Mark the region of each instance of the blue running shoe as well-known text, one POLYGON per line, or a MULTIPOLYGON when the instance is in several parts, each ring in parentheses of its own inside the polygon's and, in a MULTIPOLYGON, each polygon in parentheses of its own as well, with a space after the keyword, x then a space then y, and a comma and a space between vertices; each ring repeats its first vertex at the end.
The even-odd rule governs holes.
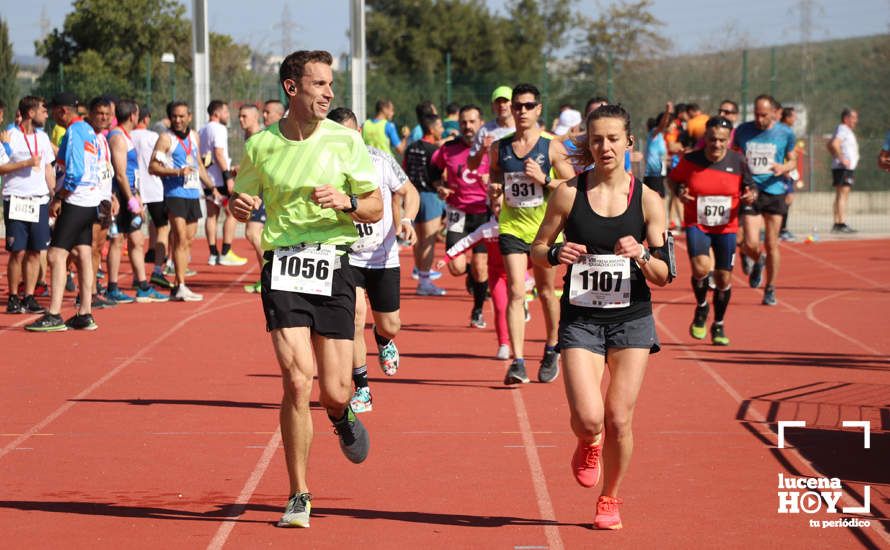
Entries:
POLYGON ((138 288, 136 295, 136 302, 141 303, 168 302, 170 299, 169 295, 163 294, 157 291, 154 287, 149 286, 144 290, 138 288))
POLYGON ((120 304, 125 304, 134 303, 135 299, 125 293, 119 288, 118 288, 113 291, 106 291, 104 296, 109 299, 120 304))

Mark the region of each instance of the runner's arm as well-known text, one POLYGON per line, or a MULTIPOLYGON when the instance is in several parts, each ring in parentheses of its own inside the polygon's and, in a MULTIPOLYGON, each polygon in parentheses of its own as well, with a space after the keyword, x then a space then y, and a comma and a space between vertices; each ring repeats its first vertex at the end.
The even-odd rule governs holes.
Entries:
POLYGON ((172 165, 172 159, 169 159, 167 152, 170 145, 170 138, 166 133, 159 136, 152 153, 148 169, 151 175, 162 177, 176 177, 185 175, 185 170, 190 167, 179 168, 169 167, 166 164, 168 158, 172 165))
POLYGON ((580 255, 587 252, 586 246, 576 243, 566 242, 560 245, 554 245, 558 237, 563 230, 575 198, 577 178, 573 178, 564 185, 558 186, 548 200, 544 219, 531 246, 530 256, 533 263, 541 267, 550 268, 559 263, 568 264, 574 263, 580 255))
MULTIPOLYGON (((199 178, 207 190, 212 191, 214 196, 218 194, 217 190, 204 165, 205 164, 199 160, 198 164, 198 172, 199 178)), ((200 138, 194 131, 191 136, 195 147, 200 151, 200 138)))
POLYGON ((491 145, 489 153, 490 164, 489 165, 489 196, 493 202, 498 201, 503 193, 503 173, 499 164, 499 157, 496 143, 491 145))
POLYGON ((559 141, 551 140, 549 147, 549 152, 554 173, 557 177, 552 179, 548 187, 551 189, 555 189, 562 183, 574 177, 575 173, 574 169, 568 158, 568 154, 563 143, 559 141))
POLYGON ((665 286, 670 280, 669 267, 659 250, 665 246, 664 232, 666 228, 663 202, 660 196, 653 190, 643 186, 643 194, 642 198, 644 219, 646 226, 646 241, 652 254, 649 260, 643 264, 639 261, 643 253, 643 244, 638 242, 638 246, 630 245, 629 240, 637 243, 633 236, 622 237, 616 245, 616 254, 632 258, 636 261, 646 279, 657 286, 665 286))
POLYGON ((445 254, 445 263, 449 262, 469 249, 483 239, 485 230, 486 230, 491 222, 489 222, 480 226, 475 230, 457 241, 452 247, 448 248, 445 254))
POLYGON ((400 227, 400 234, 412 245, 416 243, 416 233, 414 227, 414 220, 419 209, 419 194, 415 187, 406 179, 400 189, 393 193, 392 198, 392 202, 395 227, 400 227), (404 211, 401 204, 404 203, 404 211))

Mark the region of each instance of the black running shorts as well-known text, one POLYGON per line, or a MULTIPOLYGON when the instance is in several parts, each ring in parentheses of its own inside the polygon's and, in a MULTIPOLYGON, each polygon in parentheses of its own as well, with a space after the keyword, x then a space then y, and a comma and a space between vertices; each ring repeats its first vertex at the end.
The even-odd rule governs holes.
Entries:
POLYGON ((353 339, 355 330, 354 320, 355 314, 355 285, 353 269, 348 263, 348 254, 340 255, 341 268, 334 270, 331 296, 298 293, 271 289, 272 251, 267 251, 264 255, 265 262, 261 276, 261 297, 268 331, 296 327, 309 327, 312 333, 332 339, 353 339))
MULTIPOLYGON (((488 212, 477 214, 465 214, 464 232, 447 231, 446 236, 446 249, 450 248, 460 240, 474 231, 483 224, 487 223, 491 216, 488 212)), ((479 253, 486 254, 487 250, 484 243, 481 241, 472 247, 473 253, 479 253)))
POLYGON ((746 215, 775 215, 782 216, 787 212, 788 208, 785 200, 786 194, 775 195, 759 192, 753 204, 749 205, 743 205, 740 210, 746 215))
POLYGON ((373 311, 381 313, 395 312, 400 309, 400 267, 377 269, 362 267, 352 267, 356 287, 364 288, 369 299, 373 311))
POLYGON ((528 255, 530 251, 530 243, 526 243, 517 237, 509 234, 502 234, 499 235, 499 246, 501 254, 504 256, 511 254, 524 254, 528 255))
POLYGON ((152 223, 158 228, 167 226, 169 222, 168 215, 165 202, 163 201, 158 202, 146 203, 145 205, 151 218, 152 223))
POLYGON ((202 215, 199 199, 188 199, 176 197, 165 197, 165 203, 169 218, 179 217, 185 219, 187 223, 194 223, 201 219, 202 215))
POLYGON ((93 238, 93 224, 98 222, 97 206, 84 207, 63 202, 60 213, 53 228, 53 235, 50 243, 51 247, 61 248, 68 251, 77 246, 91 246, 93 238))

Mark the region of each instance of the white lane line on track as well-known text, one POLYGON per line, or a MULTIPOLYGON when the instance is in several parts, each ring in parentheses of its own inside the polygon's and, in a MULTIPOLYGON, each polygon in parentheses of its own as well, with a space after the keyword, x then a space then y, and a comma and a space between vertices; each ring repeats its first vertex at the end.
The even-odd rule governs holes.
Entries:
POLYGON ((242 282, 254 269, 251 268, 225 287, 212 298, 208 300, 196 311, 191 315, 183 319, 174 325, 164 333, 143 347, 131 357, 121 363, 75 396, 69 399, 62 405, 24 433, 0 449, 0 459, 34 435, 41 431, 49 424, 57 419, 77 404, 79 400, 84 399, 101 386, 140 358, 146 353, 175 333, 191 321, 208 313, 233 306, 245 303, 245 301, 240 301, 210 309, 211 305, 224 295, 228 289, 242 282))
POLYGON ((266 445, 262 454, 258 460, 255 467, 245 483, 231 511, 231 519, 224 520, 208 545, 208 550, 217 550, 222 548, 225 544, 236 524, 237 518, 241 516, 272 460, 282 441, 280 427, 270 439, 266 445))
POLYGON ((864 282, 875 288, 881 288, 885 289, 889 287, 875 282, 874 280, 860 275, 854 271, 843 269, 832 263, 812 254, 799 250, 798 247, 794 247, 780 242, 780 247, 784 249, 795 253, 806 258, 811 261, 841 272, 844 276, 854 278, 864 282))
POLYGON ((837 329, 831 325, 822 321, 815 316, 814 311, 815 306, 821 303, 854 291, 845 290, 828 295, 810 303, 806 308, 805 313, 807 318, 814 323, 822 327, 840 337, 858 346, 864 350, 876 355, 883 355, 880 351, 837 329))
POLYGON ((543 526, 550 550, 563 550, 564 546, 556 522, 556 518, 543 470, 537 450, 533 433, 532 433, 527 411, 521 391, 518 387, 510 391, 512 395, 513 402, 525 449, 540 515, 543 520, 553 523, 543 526))

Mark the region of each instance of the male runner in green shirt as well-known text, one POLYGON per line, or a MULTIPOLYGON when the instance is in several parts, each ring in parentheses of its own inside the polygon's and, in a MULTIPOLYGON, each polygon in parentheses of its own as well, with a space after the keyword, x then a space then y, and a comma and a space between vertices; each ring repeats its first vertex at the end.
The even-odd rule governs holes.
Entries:
POLYGON ((357 464, 366 458, 369 447, 368 433, 349 407, 352 390, 352 341, 354 333, 355 286, 346 251, 358 237, 353 220, 369 224, 381 219, 383 208, 374 168, 360 135, 325 118, 333 97, 332 55, 324 51, 297 51, 288 56, 280 67, 280 82, 288 97, 289 115, 248 140, 234 189, 233 212, 240 221, 246 221, 263 199, 268 217, 261 237, 265 261, 261 278, 261 294, 267 324, 283 376, 284 391, 280 419, 290 485, 290 499, 278 525, 284 527, 309 527, 310 499, 306 473, 313 428, 310 413, 310 398, 316 359, 321 401, 339 436, 341 449, 349 460, 357 464))

